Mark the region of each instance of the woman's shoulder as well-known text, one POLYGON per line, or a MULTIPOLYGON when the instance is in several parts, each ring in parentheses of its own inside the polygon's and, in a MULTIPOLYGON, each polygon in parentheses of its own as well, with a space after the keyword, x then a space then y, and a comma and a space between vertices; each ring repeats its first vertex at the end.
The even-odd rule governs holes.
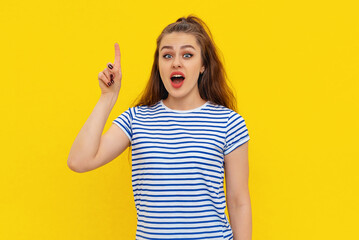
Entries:
POLYGON ((160 103, 160 101, 157 102, 151 105, 137 105, 130 108, 136 113, 139 112, 141 113, 152 112, 159 110, 161 106, 160 103))
POLYGON ((243 116, 238 112, 237 111, 227 107, 220 104, 217 104, 209 101, 207 107, 208 111, 216 115, 226 116, 229 120, 230 119, 234 117, 239 118, 243 118, 243 116))
POLYGON ((208 101, 207 104, 207 109, 211 110, 212 111, 216 111, 225 113, 229 113, 233 111, 233 110, 224 106, 220 104, 215 103, 211 101, 208 101))

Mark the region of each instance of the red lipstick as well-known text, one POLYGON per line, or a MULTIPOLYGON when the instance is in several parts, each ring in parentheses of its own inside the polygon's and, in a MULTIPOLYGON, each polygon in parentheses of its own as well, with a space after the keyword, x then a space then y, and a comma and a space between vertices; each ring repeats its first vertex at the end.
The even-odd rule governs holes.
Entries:
POLYGON ((170 76, 171 80, 171 83, 174 88, 178 88, 182 86, 183 82, 184 82, 185 76, 182 72, 178 71, 173 71, 175 72, 172 72, 170 76))
POLYGON ((174 74, 175 75, 182 75, 184 79, 185 77, 184 73, 183 73, 179 71, 175 71, 171 73, 170 78, 172 78, 174 74))

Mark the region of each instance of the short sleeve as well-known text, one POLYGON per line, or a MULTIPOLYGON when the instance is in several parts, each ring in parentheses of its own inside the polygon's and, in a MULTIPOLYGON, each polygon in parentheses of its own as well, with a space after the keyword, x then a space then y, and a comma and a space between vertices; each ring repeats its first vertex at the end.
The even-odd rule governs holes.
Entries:
POLYGON ((238 147, 246 142, 250 139, 249 136, 245 121, 242 116, 235 112, 235 111, 231 110, 227 121, 226 132, 226 136, 225 141, 226 141, 224 149, 224 155, 227 155, 238 147))
POLYGON ((134 113, 134 108, 129 108, 129 109, 125 111, 115 119, 111 122, 113 123, 120 127, 128 137, 131 143, 132 141, 132 124, 134 113))

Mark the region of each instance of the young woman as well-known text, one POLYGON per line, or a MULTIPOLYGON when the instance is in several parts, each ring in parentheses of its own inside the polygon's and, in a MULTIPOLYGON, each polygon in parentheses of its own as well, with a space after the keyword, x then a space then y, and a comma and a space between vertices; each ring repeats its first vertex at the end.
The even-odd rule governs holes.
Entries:
POLYGON ((104 165, 117 157, 128 147, 132 147, 132 183, 137 213, 137 224, 136 239, 219 239, 250 240, 252 227, 251 208, 248 186, 248 131, 243 117, 235 111, 235 99, 226 82, 226 74, 219 57, 209 29, 203 21, 197 17, 191 15, 186 18, 181 18, 166 27, 158 38, 151 75, 147 85, 138 102, 113 120, 113 124, 105 134, 101 136, 105 124, 119 94, 122 76, 119 45, 115 43, 115 62, 99 74, 98 78, 102 92, 99 102, 75 140, 69 155, 68 164, 71 169, 77 172, 86 172, 104 165), (226 203, 228 208, 230 224, 225 213, 226 203), (226 177, 226 197, 224 191, 224 173, 226 177))

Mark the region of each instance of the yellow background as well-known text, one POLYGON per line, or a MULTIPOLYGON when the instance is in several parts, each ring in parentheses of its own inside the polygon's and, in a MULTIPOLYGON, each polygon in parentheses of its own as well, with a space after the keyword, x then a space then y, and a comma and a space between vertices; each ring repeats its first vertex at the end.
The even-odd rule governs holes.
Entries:
POLYGON ((1 37, 0 42, 1 104, 0 239, 107 239, 135 239, 136 213, 131 185, 131 175, 127 151, 110 163, 93 171, 81 174, 71 171, 67 165, 67 159, 72 143, 99 99, 100 91, 97 76, 114 58, 114 43, 119 42, 122 56, 123 79, 120 95, 105 127, 106 132, 111 121, 125 110, 145 86, 151 69, 156 39, 163 28, 178 18, 192 13, 203 19, 212 31, 216 43, 223 54, 228 75, 237 94, 238 112, 245 118, 251 139, 249 145, 250 178, 249 183, 252 204, 253 224, 253 240, 358 239, 359 165, 358 137, 359 69, 359 8, 356 1, 314 1, 310 0, 292 1, 230 1, 226 0, 216 1, 182 0, 178 1, 36 1, 1 1, 0 10, 1 37))

